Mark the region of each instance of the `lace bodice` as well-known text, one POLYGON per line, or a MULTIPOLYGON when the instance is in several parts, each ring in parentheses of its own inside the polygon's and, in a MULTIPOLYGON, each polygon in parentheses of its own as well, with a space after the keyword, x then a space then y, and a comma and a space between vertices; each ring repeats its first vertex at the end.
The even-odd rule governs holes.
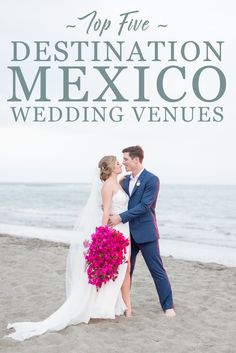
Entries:
POLYGON ((127 210, 128 208, 128 202, 129 198, 127 194, 123 191, 120 188, 113 196, 112 201, 111 212, 115 214, 118 214, 127 210))

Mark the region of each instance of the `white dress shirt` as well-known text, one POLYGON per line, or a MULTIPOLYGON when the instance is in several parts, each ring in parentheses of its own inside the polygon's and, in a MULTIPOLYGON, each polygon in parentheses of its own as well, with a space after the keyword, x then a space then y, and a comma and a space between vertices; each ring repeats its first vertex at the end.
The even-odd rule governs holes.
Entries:
POLYGON ((131 195, 135 185, 138 180, 139 176, 140 176, 144 169, 144 168, 135 176, 134 177, 131 173, 130 177, 129 188, 129 193, 131 197, 131 195))

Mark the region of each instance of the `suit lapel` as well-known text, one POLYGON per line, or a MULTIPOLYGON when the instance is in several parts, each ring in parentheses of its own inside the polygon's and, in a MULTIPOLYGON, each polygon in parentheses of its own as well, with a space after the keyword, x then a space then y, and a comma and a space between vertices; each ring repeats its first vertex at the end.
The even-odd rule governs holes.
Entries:
POLYGON ((141 181, 142 182, 144 178, 146 173, 146 169, 144 169, 142 173, 140 175, 137 181, 136 182, 131 195, 129 196, 132 197, 134 195, 136 191, 139 186, 138 184, 137 186, 138 181, 141 185, 141 181))

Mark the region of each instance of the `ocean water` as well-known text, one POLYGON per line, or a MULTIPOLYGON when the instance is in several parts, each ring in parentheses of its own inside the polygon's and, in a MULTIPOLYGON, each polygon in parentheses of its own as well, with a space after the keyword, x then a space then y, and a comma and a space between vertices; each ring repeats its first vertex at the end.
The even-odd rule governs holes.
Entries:
MULTIPOLYGON (((161 185, 156 210, 160 235, 162 239, 210 245, 234 249, 236 259, 236 185, 221 186, 213 185, 161 185)), ((0 224, 4 224, 45 228, 72 230, 74 223, 79 216, 89 194, 90 184, 55 184, 25 183, 0 183, 0 224)))

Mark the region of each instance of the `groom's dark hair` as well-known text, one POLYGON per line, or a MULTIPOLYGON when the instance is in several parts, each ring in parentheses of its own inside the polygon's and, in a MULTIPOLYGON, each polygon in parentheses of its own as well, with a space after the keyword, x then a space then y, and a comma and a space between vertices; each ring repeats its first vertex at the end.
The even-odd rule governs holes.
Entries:
POLYGON ((129 155, 133 160, 136 157, 138 157, 141 164, 144 158, 144 152, 142 148, 140 146, 136 145, 137 146, 131 146, 126 148, 122 150, 122 153, 129 153, 129 155))

